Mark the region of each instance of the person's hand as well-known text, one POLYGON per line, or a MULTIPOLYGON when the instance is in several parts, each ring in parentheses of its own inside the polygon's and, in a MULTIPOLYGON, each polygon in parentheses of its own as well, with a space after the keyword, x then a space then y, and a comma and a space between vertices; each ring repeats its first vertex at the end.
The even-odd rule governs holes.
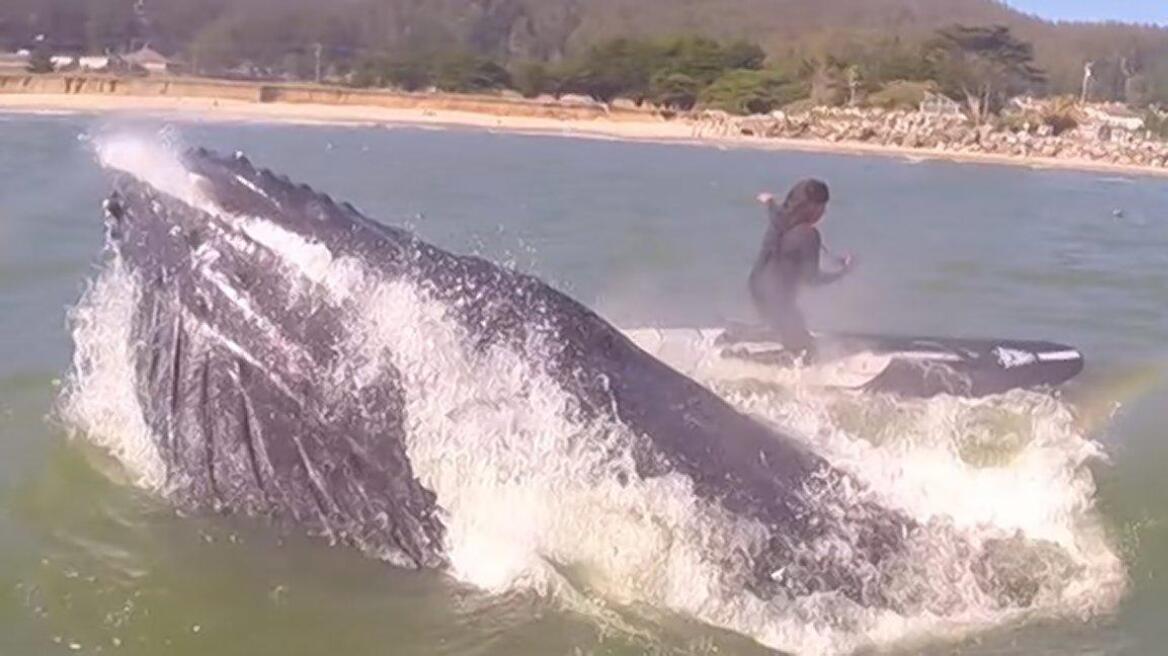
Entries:
POLYGON ((851 272, 855 266, 855 258, 850 252, 846 252, 838 258, 842 272, 851 272))
POLYGON ((756 197, 758 202, 765 205, 773 202, 774 198, 773 194, 766 192, 760 192, 756 197))

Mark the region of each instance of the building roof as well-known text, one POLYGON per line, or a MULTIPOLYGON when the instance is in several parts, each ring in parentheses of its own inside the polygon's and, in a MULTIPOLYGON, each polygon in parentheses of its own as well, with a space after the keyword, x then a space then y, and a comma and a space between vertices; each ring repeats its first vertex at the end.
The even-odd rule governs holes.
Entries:
POLYGON ((148 46, 146 46, 136 51, 122 56, 123 60, 129 63, 145 66, 149 64, 162 65, 170 64, 170 60, 148 46))
POLYGON ((930 91, 925 91, 924 96, 924 100, 944 105, 954 105, 959 106, 961 104, 946 95, 930 91))

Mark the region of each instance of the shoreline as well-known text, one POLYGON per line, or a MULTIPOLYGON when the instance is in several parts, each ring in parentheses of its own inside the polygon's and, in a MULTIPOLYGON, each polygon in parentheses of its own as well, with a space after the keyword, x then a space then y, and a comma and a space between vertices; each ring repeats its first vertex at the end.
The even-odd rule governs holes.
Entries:
POLYGON ((33 115, 94 114, 149 117, 174 120, 303 125, 398 126, 478 129, 493 132, 730 148, 894 158, 916 163, 927 161, 1019 167, 1035 170, 1062 170, 1163 178, 1168 178, 1168 168, 1119 164, 1092 160, 1008 155, 882 145, 858 142, 743 136, 695 136, 695 123, 685 119, 666 120, 644 111, 643 116, 604 117, 569 117, 533 112, 524 115, 444 109, 440 99, 428 104, 423 98, 412 106, 390 107, 372 105, 299 102, 265 102, 197 96, 148 96, 76 93, 0 93, 0 113, 33 115))

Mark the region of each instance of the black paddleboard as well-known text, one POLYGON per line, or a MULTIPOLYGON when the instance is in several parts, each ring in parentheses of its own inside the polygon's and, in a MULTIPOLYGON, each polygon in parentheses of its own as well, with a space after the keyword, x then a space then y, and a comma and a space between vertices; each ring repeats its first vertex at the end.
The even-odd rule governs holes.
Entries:
POLYGON ((783 372, 797 368, 823 374, 812 378, 827 386, 926 398, 940 394, 975 397, 997 394, 1016 389, 1055 387, 1073 378, 1083 370, 1084 358, 1076 348, 1049 341, 900 336, 852 333, 816 333, 816 357, 809 364, 783 348, 773 330, 745 325, 731 325, 724 329, 640 329, 625 332, 637 343, 666 362, 691 373, 730 378, 783 380, 783 372))
MULTIPOLYGON (((965 396, 982 396, 1001 393, 1012 389, 1057 386, 1078 375, 1084 367, 1084 358, 1078 350, 1066 345, 1047 341, 897 336, 851 333, 823 333, 815 335, 818 358, 830 361, 861 353, 890 356, 889 365, 862 387, 866 390, 926 397, 944 393, 965 396)), ((730 326, 714 343, 724 349, 721 357, 751 359, 786 354, 773 331, 747 326, 730 326), (763 346, 762 350, 746 348, 752 345, 763 346)))

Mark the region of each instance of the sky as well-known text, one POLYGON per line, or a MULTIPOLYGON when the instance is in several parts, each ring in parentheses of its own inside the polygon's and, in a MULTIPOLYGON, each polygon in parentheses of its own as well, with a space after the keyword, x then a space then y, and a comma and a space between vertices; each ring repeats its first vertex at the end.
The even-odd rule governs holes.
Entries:
POLYGON ((1168 0, 1007 0, 1007 4, 1026 12, 1039 15, 1045 18, 1059 20, 1117 20, 1131 22, 1168 24, 1168 0))

